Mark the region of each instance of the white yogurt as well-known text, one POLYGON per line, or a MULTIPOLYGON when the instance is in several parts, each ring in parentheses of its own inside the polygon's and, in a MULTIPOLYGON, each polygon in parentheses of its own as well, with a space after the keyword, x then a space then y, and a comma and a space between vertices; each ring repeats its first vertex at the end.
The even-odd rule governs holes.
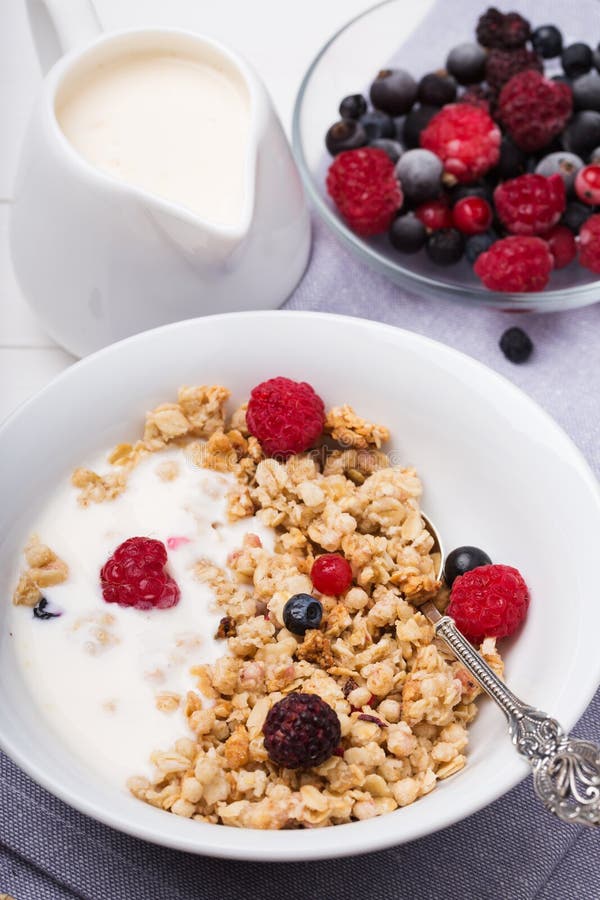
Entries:
POLYGON ((246 85, 240 77, 193 58, 162 52, 136 53, 97 67, 68 86, 58 99, 56 113, 61 128, 73 147, 91 164, 120 180, 190 209, 209 222, 234 225, 240 220, 244 197, 244 172, 249 130, 249 100, 246 85))
MULTIPOLYGON (((69 578, 65 583, 43 590, 50 604, 62 610, 62 616, 47 620, 34 619, 31 608, 13 606, 11 627, 17 654, 31 691, 55 731, 88 764, 121 786, 131 774, 150 774, 149 752, 167 748, 178 738, 189 734, 183 712, 163 713, 155 705, 157 691, 173 691, 182 694, 196 686, 189 668, 215 659, 227 652, 226 641, 213 639, 221 613, 215 609, 212 590, 194 579, 193 566, 201 558, 225 567, 229 552, 241 546, 245 533, 258 533, 264 546, 272 550, 274 533, 254 518, 227 523, 226 497, 235 477, 195 467, 178 448, 143 459, 131 474, 125 492, 114 500, 82 507, 77 502, 77 491, 67 482, 57 490, 31 529, 69 565, 69 578), (149 536, 167 543, 169 538, 188 538, 188 542, 171 541, 167 566, 182 591, 179 603, 171 609, 142 611, 104 602, 99 582, 99 570, 121 541, 134 536, 149 536), (180 475, 173 481, 163 481, 156 470, 164 461, 177 461, 180 475), (109 643, 98 642, 98 629, 108 632, 109 643), (113 623, 105 624, 105 615, 114 617, 113 623)), ((102 460, 91 467, 102 472, 102 460)))

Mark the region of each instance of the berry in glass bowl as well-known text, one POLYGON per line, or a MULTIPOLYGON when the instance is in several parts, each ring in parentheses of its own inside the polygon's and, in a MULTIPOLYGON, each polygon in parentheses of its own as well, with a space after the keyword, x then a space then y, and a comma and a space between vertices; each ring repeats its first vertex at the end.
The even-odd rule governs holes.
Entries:
MULTIPOLYGON (((600 144, 600 111, 595 89, 600 86, 600 75, 594 71, 573 75, 571 46, 581 37, 566 10, 553 10, 552 20, 541 21, 521 4, 490 16, 485 6, 466 0, 463 34, 452 43, 443 40, 452 23, 452 10, 437 9, 435 37, 431 30, 432 18, 427 16, 402 43, 398 24, 405 21, 401 0, 391 1, 359 17, 340 31, 316 59, 301 88, 294 119, 294 144, 302 175, 321 216, 356 255, 399 284, 452 299, 509 310, 555 311, 598 301, 595 272, 580 263, 581 253, 572 258, 572 242, 563 236, 562 262, 540 276, 547 264, 538 265, 535 278, 482 280, 474 263, 494 242, 519 234, 541 239, 559 224, 571 229, 578 248, 583 214, 576 229, 577 203, 585 206, 575 192, 574 181, 580 169, 599 163, 593 156, 600 144), (366 223, 369 235, 354 229, 325 185, 328 170, 340 154, 332 158, 323 146, 324 135, 337 119, 343 101, 345 109, 362 128, 374 129, 361 150, 382 149, 395 163, 394 175, 403 200, 390 216, 366 223), (566 196, 526 232, 509 228, 496 207, 495 190, 506 182, 527 175, 538 175, 553 184, 552 175, 560 175, 566 196), (460 203, 459 187, 472 188, 490 205, 491 215, 482 202, 460 203), (428 220, 431 203, 442 212, 428 220)), ((596 11, 589 0, 584 0, 581 15, 593 20, 596 11)), ((582 43, 594 48, 599 41, 587 35, 582 43)))

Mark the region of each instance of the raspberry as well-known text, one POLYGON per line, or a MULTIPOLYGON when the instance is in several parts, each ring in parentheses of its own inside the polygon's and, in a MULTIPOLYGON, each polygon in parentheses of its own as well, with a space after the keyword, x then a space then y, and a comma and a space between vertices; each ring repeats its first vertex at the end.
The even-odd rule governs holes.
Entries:
POLYGON ((446 172, 459 182, 468 183, 477 180, 498 162, 501 137, 500 130, 486 112, 470 104, 450 104, 440 110, 421 133, 420 140, 421 146, 434 152, 442 160, 446 172))
POLYGON ((499 99, 499 116, 516 144, 524 151, 531 152, 544 148, 558 135, 563 131, 571 115, 573 102, 571 88, 566 84, 545 78, 538 71, 525 71, 513 76, 503 87, 499 99))
POLYGON ((144 537, 133 537, 120 544, 100 570, 100 580, 104 600, 109 603, 113 603, 142 610, 148 610, 154 608, 165 609, 176 605, 180 598, 180 591, 176 582, 164 569, 167 559, 166 548, 161 541, 144 537))
POLYGON ((559 269, 563 268, 570 264, 577 255, 576 242, 572 232, 566 225, 557 225, 544 235, 544 239, 547 243, 554 260, 554 268, 559 269))
POLYGON ((559 220, 566 207, 566 198, 564 182, 561 176, 557 174, 546 177, 536 174, 525 174, 499 184, 494 191, 494 199, 497 215, 511 233, 525 235, 538 235, 549 231, 559 220))
POLYGON ((490 48, 513 48, 522 47, 529 40, 531 33, 530 23, 519 14, 515 12, 504 14, 494 7, 490 7, 479 19, 476 29, 477 40, 483 46, 490 48))
POLYGON ((345 593, 352 583, 352 570, 348 561, 342 555, 330 553, 318 557, 313 564, 310 575, 314 586, 319 592, 331 596, 335 596, 345 593))
POLYGON ((585 267, 596 273, 600 273, 600 214, 596 214, 589 217, 582 226, 579 232, 579 263, 585 267))
POLYGON ((403 194, 394 173, 394 164, 383 150, 376 148, 362 148, 339 153, 329 168, 326 181, 327 190, 347 223, 358 234, 367 236, 386 231, 398 209, 403 205, 403 194))
POLYGON ((278 765, 289 769, 306 768, 320 765, 332 755, 339 745, 341 734, 340 720, 332 707, 315 694, 292 692, 278 702, 270 709, 263 727, 264 745, 272 761, 278 765))
POLYGON ((546 287, 553 264, 553 257, 545 241, 536 237, 511 236, 495 242, 489 249, 478 257, 474 265, 474 270, 486 287, 492 290, 517 293, 535 291, 539 291, 546 287))
POLYGON ((467 639, 478 645, 486 637, 502 638, 511 635, 525 619, 530 599, 528 588, 518 570, 507 565, 485 565, 474 569, 457 578, 452 587, 447 613, 455 620, 457 626, 467 639))
POLYGON ((490 51, 486 63, 486 81, 491 89, 498 91, 517 74, 529 70, 535 70, 539 73, 543 71, 543 64, 535 52, 524 48, 512 50, 505 50, 495 49, 490 51))
POLYGON ((284 377, 276 377, 257 385, 251 392, 246 416, 249 432, 257 438, 265 452, 272 456, 279 455, 285 457, 307 450, 322 433, 324 424, 324 403, 308 383, 294 381, 284 377))

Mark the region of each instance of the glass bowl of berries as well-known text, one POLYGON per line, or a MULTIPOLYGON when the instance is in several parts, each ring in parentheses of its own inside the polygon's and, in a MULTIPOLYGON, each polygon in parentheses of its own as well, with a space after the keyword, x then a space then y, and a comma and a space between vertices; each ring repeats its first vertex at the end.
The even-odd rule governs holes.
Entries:
POLYGON ((600 24, 596 0, 581 0, 576 9, 555 2, 540 21, 540 5, 530 2, 511 3, 510 13, 465 0, 459 17, 453 5, 429 0, 410 8, 401 0, 386 0, 348 23, 326 43, 307 71, 297 96, 293 124, 293 147, 308 194, 321 218, 352 251, 374 268, 401 285, 456 300, 509 310, 552 311, 589 305, 600 300, 600 47, 600 24))

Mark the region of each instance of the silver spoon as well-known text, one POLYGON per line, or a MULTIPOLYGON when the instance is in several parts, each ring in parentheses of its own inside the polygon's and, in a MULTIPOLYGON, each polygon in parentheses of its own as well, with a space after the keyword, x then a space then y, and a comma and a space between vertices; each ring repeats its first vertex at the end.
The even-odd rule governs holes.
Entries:
MULTIPOLYGON (((503 683, 473 647, 462 635, 451 618, 441 614, 432 601, 428 600, 419 607, 434 626, 436 636, 443 641, 470 673, 479 685, 503 711, 508 721, 509 734, 517 751, 532 767, 535 791, 546 808, 562 820, 570 823, 596 826, 600 825, 600 747, 591 742, 575 738, 565 732, 557 721, 540 710, 524 703, 503 683)), ((427 529, 435 540, 433 551, 439 553, 438 579, 442 577, 444 566, 443 546, 438 532, 430 519, 422 514, 427 529)))

